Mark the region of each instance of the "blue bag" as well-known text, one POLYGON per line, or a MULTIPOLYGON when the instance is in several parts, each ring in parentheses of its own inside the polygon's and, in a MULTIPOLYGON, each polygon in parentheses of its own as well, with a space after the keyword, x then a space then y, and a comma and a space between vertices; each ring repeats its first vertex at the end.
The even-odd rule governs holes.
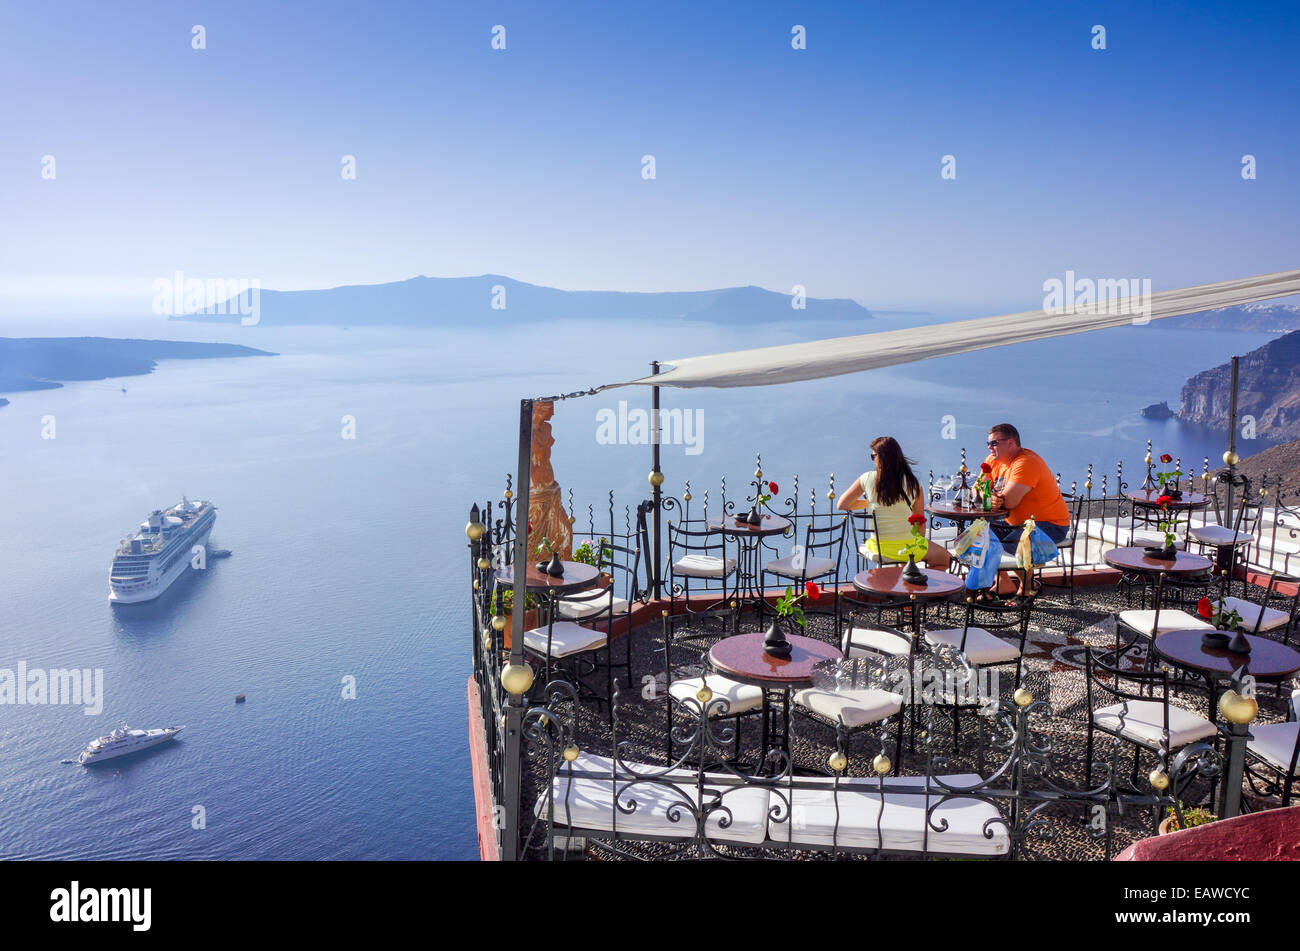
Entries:
MULTIPOLYGON (((1041 566, 1058 557, 1059 551, 1055 542, 1041 529, 1035 526, 1029 537, 1031 557, 1034 566, 1041 566)), ((1021 568, 1025 568, 1018 552, 1017 557, 1017 565, 1021 568)))
POLYGON ((986 522, 977 527, 973 537, 961 557, 961 561, 969 567, 965 580, 965 587, 969 590, 983 590, 995 585, 1003 551, 1001 542, 988 527, 986 522))

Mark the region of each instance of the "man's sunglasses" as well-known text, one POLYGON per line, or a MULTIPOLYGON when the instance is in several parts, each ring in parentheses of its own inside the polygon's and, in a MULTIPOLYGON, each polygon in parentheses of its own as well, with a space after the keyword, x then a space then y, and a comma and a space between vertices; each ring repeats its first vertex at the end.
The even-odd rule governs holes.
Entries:
POLYGON ((987 446, 990 448, 994 448, 1001 442, 1007 440, 1003 439, 994 439, 987 442, 987 446))

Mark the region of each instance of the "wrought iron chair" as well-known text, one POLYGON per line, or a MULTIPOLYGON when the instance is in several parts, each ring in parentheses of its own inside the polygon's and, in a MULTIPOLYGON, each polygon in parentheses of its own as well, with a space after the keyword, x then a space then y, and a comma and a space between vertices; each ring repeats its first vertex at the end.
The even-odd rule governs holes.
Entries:
POLYGON ((893 720, 896 736, 894 757, 891 765, 895 771, 901 762, 901 748, 904 725, 905 696, 885 688, 883 680, 884 669, 868 658, 857 657, 840 664, 834 689, 813 686, 796 692, 792 699, 792 714, 835 729, 846 748, 854 735, 865 733, 877 727, 881 729, 881 752, 885 751, 888 742, 889 722, 893 720), (875 675, 878 668, 881 680, 875 675))
POLYGON ((1172 753, 1193 743, 1217 738, 1217 728, 1207 718, 1170 703, 1171 681, 1167 670, 1125 669, 1121 667, 1125 646, 1120 643, 1117 630, 1116 645, 1107 652, 1088 644, 1085 649, 1085 672, 1088 719, 1085 758, 1085 785, 1091 788, 1096 733, 1100 732, 1135 746, 1131 781, 1136 787, 1140 753, 1144 750, 1156 753, 1163 768, 1167 768, 1172 753))
POLYGON ((1293 690, 1289 701, 1288 718, 1285 722, 1249 726, 1252 737, 1247 743, 1247 774, 1253 789, 1265 795, 1281 794, 1281 804, 1284 808, 1290 805, 1293 786, 1297 776, 1297 764, 1300 759, 1300 722, 1296 722, 1300 709, 1300 688, 1293 690), (1256 781, 1263 781, 1264 789, 1256 788, 1256 781))
MULTIPOLYGON (((1228 579, 1225 592, 1230 591, 1231 579, 1243 552, 1256 542, 1255 529, 1258 524, 1262 506, 1246 497, 1237 507, 1231 529, 1222 524, 1222 513, 1217 494, 1213 496, 1216 523, 1190 527, 1189 532, 1190 540, 1196 545, 1198 553, 1204 554, 1207 548, 1215 549, 1216 561, 1219 550, 1230 549, 1228 579)), ((1244 595, 1246 582, 1243 577, 1242 588, 1244 595)))
POLYGON ((846 526, 846 519, 839 519, 824 527, 819 528, 810 523, 806 528, 802 551, 765 563, 761 571, 760 588, 766 592, 766 576, 770 574, 779 578, 796 582, 799 590, 809 581, 821 581, 829 578, 835 599, 833 611, 823 613, 833 613, 837 631, 840 623, 841 613, 839 590, 846 526))
POLYGON ((556 615, 563 621, 579 623, 581 628, 605 632, 605 662, 593 661, 594 667, 606 669, 607 698, 613 695, 614 668, 624 670, 628 684, 633 681, 630 630, 623 630, 621 659, 614 660, 615 624, 626 625, 632 604, 643 596, 639 577, 641 553, 637 535, 611 533, 613 540, 603 537, 596 541, 597 568, 608 581, 606 586, 556 600, 556 615))
MULTIPOLYGON (((1023 654, 1036 597, 1030 594, 1013 605, 995 602, 984 603, 967 596, 962 627, 927 631, 924 636, 925 643, 934 651, 946 649, 954 651, 964 662, 978 686, 980 671, 991 668, 1000 668, 1015 664, 1015 678, 1012 690, 1020 688, 1023 669, 1023 654), (994 631, 1007 633, 1009 637, 998 636, 994 631)), ((953 695, 950 703, 947 697, 938 698, 934 706, 952 710, 955 745, 960 738, 960 710, 978 708, 992 698, 960 698, 953 695)))
POLYGON ((1082 495, 1076 494, 1072 497, 1068 495, 1063 496, 1071 506, 1071 519, 1068 534, 1064 540, 1056 543, 1058 554, 1057 558, 1043 566, 1035 566, 1035 569, 1054 565, 1062 570, 1061 581, 1051 581, 1039 574, 1038 583, 1045 588, 1058 588, 1067 589, 1069 603, 1074 604, 1075 597, 1076 544, 1079 538, 1083 507, 1085 500, 1082 495))
POLYGON ((1242 631, 1253 634, 1280 635, 1283 643, 1287 644, 1296 625, 1297 615, 1300 610, 1300 579, 1272 570, 1269 574, 1269 581, 1258 603, 1246 597, 1227 596, 1223 598, 1224 606, 1231 610, 1236 610, 1242 619, 1242 631), (1275 589, 1278 583, 1295 586, 1295 593, 1289 596, 1275 589), (1285 610, 1270 606, 1270 601, 1276 598, 1285 606, 1285 610))
MULTIPOLYGON (((1174 630, 1194 629, 1213 630, 1213 626, 1201 618, 1181 609, 1163 606, 1166 587, 1172 587, 1177 583, 1165 572, 1159 572, 1155 584, 1153 609, 1126 609, 1118 613, 1118 624, 1138 637, 1152 641, 1161 634, 1174 630)), ((1193 587, 1203 587, 1206 582, 1201 582, 1193 587)))
POLYGON ((718 674, 697 673, 681 670, 687 666, 703 670, 702 651, 684 646, 683 642, 716 635, 719 628, 727 637, 739 633, 740 611, 737 606, 700 612, 672 615, 665 611, 662 616, 665 667, 666 763, 674 764, 674 713, 676 707, 681 706, 691 718, 697 718, 701 688, 707 686, 712 696, 707 707, 709 719, 716 721, 732 721, 734 732, 734 759, 740 756, 740 719, 747 716, 762 715, 764 699, 761 687, 743 684, 718 674), (690 624, 698 629, 686 637, 676 637, 676 627, 681 624, 690 624), (692 660, 683 664, 680 654, 684 651, 692 660), (691 673, 678 679, 677 672, 691 673), (708 628, 716 622, 717 628, 711 632, 708 628), (725 707, 718 700, 726 700, 725 707))
POLYGON ((677 614, 678 600, 685 600, 685 612, 690 612, 691 585, 693 580, 703 593, 715 592, 718 599, 709 607, 714 607, 726 600, 728 581, 737 571, 737 559, 728 555, 727 533, 689 528, 671 521, 668 526, 669 544, 669 586, 670 610, 677 614), (711 587, 709 582, 717 582, 718 586, 711 587))

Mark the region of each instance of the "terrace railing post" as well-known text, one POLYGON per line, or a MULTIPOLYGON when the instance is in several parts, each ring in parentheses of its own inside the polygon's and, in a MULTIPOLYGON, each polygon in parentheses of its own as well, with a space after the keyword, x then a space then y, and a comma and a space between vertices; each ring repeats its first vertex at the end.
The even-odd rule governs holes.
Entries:
MULTIPOLYGON (((517 668, 524 664, 524 619, 526 612, 526 578, 529 561, 528 537, 533 399, 521 400, 518 454, 518 487, 513 562, 514 573, 513 582, 512 640, 509 661, 510 667, 517 668)), ((521 794, 521 740, 525 693, 505 692, 503 786, 503 808, 500 855, 504 861, 514 861, 519 857, 520 804, 521 794)))
MULTIPOLYGON (((650 479, 652 486, 652 543, 650 576, 653 598, 658 599, 661 593, 662 554, 661 539, 661 523, 662 473, 660 469, 660 387, 654 386, 652 390, 652 468, 650 479)), ((658 376, 660 370, 659 361, 652 361, 652 374, 658 376)))

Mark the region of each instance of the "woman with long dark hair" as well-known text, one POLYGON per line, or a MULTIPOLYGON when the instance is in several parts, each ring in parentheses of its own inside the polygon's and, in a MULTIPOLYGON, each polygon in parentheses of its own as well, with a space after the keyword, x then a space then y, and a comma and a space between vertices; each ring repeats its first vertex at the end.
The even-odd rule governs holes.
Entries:
POLYGON ((866 472, 838 498, 837 509, 846 512, 865 509, 873 513, 879 537, 870 538, 862 548, 882 562, 905 561, 909 552, 935 569, 948 570, 952 557, 943 547, 913 534, 909 518, 925 519, 923 490, 911 467, 913 462, 904 455, 897 441, 892 436, 879 436, 870 443, 871 457, 875 464, 875 470, 866 472))

